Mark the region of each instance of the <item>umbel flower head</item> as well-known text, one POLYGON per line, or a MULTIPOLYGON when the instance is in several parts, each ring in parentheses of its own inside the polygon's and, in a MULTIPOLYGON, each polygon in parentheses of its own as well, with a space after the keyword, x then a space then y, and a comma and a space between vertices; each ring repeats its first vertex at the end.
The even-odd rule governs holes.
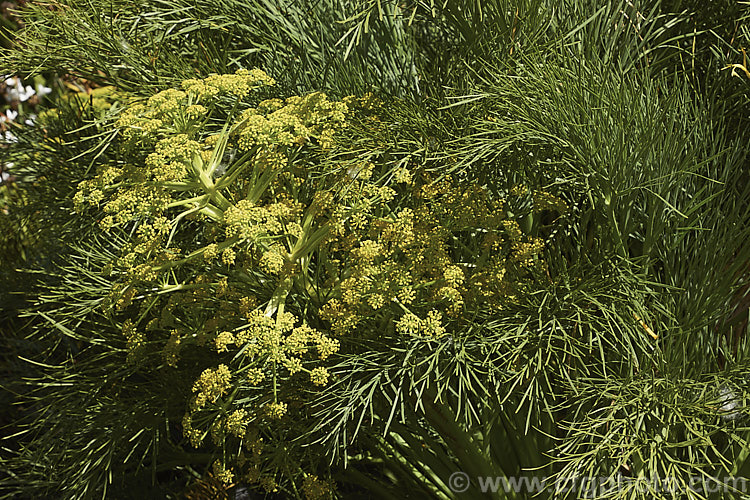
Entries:
MULTIPOLYGON (((209 446, 204 437, 210 434, 216 447, 244 437, 248 426, 281 419, 290 412, 284 384, 305 381, 312 388, 326 386, 331 377, 325 366, 318 366, 339 350, 339 342, 322 328, 314 328, 284 308, 293 285, 307 279, 301 270, 327 231, 308 212, 312 198, 298 190, 307 176, 290 158, 315 158, 333 146, 335 133, 346 125, 347 105, 319 94, 267 98, 275 81, 259 69, 184 81, 179 89, 167 89, 142 102, 129 105, 114 124, 120 133, 120 147, 126 162, 100 166, 95 176, 81 183, 74 199, 76 209, 100 212, 102 231, 124 231, 131 236, 109 267, 117 283, 104 306, 123 316, 122 331, 129 362, 164 364, 167 369, 182 370, 194 365, 197 354, 211 345, 214 357, 200 356, 202 367, 187 395, 183 432, 194 446, 209 446), (149 358, 156 346, 160 356, 149 358)), ((230 479, 230 463, 216 461, 216 474, 230 479)))

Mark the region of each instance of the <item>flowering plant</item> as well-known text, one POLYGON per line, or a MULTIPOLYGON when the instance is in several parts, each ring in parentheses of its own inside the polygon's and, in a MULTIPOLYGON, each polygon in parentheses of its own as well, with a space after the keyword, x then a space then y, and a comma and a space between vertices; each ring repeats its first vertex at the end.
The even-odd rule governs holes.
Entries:
MULTIPOLYGON (((262 96, 272 92, 274 81, 260 70, 242 71, 182 82, 182 88, 167 90, 125 109, 114 124, 120 135, 124 161, 99 164, 97 176, 80 183, 75 199, 77 210, 101 210, 100 230, 131 235, 107 267, 115 284, 101 307, 118 317, 127 350, 127 362, 151 369, 201 370, 187 398, 181 430, 195 448, 210 443, 222 451, 216 462, 215 475, 229 483, 236 475, 274 490, 274 474, 262 476, 262 441, 281 420, 310 419, 302 409, 331 378, 325 362, 350 340, 378 336, 383 329, 406 336, 440 338, 467 327, 478 313, 501 309, 527 290, 533 274, 544 269, 541 238, 525 236, 503 196, 479 186, 461 190, 452 176, 439 176, 400 160, 396 166, 377 156, 362 158, 351 155, 341 136, 350 124, 377 119, 379 103, 370 97, 331 101, 322 93, 282 98, 262 96)), ((566 203, 552 195, 538 191, 534 197, 536 209, 565 213, 566 203)), ((522 186, 510 195, 513 200, 527 195, 522 186)))
MULTIPOLYGON (((142 496, 212 498, 253 494, 297 498, 452 498, 484 495, 476 478, 562 477, 668 477, 677 481, 748 474, 746 304, 748 214, 746 82, 720 71, 726 51, 749 36, 735 14, 707 18, 662 1, 573 2, 562 10, 556 2, 394 2, 180 0, 138 3, 60 0, 52 3, 26 2, 24 31, 0 60, 19 76, 53 71, 92 83, 37 117, 37 127, 20 127, 25 114, 3 113, 17 140, 5 151, 26 184, 28 219, 33 221, 45 254, 28 263, 23 286, 4 286, 21 299, 6 355, 17 416, 0 451, 1 487, 26 496, 142 496), (450 479, 466 475, 466 491, 457 491, 450 479)), ((611 498, 652 498, 653 491, 609 491, 611 498)), ((14 95, 28 97, 32 80, 12 84, 14 95)))

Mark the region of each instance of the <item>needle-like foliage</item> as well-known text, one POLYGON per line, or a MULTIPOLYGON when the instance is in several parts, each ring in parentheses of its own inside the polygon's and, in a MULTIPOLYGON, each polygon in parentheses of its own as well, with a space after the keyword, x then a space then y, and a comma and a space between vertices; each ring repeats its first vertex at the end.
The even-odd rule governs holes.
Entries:
POLYGON ((89 99, 62 100, 4 149, 26 194, 13 216, 32 230, 37 247, 25 262, 31 288, 6 316, 18 333, 6 342, 14 352, 2 379, 19 406, 2 449, 3 491, 11 495, 90 497, 240 495, 247 491, 290 498, 533 498, 533 488, 503 488, 522 477, 541 482, 544 498, 748 498, 750 468, 748 302, 750 260, 750 188, 747 151, 750 74, 743 50, 750 39, 750 9, 741 2, 518 0, 415 2, 150 0, 137 2, 91 1, 26 5, 23 29, 0 57, 9 70, 28 75, 48 70, 84 79, 96 89, 89 99), (559 486, 582 478, 597 479, 578 490, 559 486), (467 474, 466 488, 451 482, 456 471, 467 474))

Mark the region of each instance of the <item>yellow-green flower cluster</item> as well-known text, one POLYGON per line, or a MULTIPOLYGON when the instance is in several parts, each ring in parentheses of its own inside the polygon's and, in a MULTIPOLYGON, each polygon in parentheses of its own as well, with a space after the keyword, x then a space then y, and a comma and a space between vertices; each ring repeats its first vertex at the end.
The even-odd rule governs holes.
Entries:
POLYGON ((122 190, 104 206, 103 212, 111 216, 116 224, 123 224, 135 219, 148 217, 154 215, 160 215, 167 206, 172 200, 170 193, 158 187, 141 184, 122 190))
POLYGON ((402 316, 396 323, 396 328, 399 333, 407 335, 418 335, 430 337, 439 337, 445 334, 446 330, 442 323, 442 313, 431 309, 423 320, 412 313, 408 313, 402 316))
POLYGON ((234 335, 230 332, 225 331, 221 333, 216 337, 215 342, 216 348, 218 352, 227 352, 229 346, 235 343, 235 339, 234 335))
POLYGON ((172 330, 169 338, 164 349, 164 358, 167 365, 171 367, 176 367, 179 359, 179 355, 181 344, 181 336, 178 330, 172 330))
POLYGON ((192 404, 193 408, 200 409, 209 403, 213 403, 220 397, 226 394, 231 387, 231 383, 232 375, 227 365, 221 364, 217 368, 204 370, 194 384, 192 390, 196 394, 192 404))
POLYGON ((330 376, 328 370, 324 367, 315 367, 310 373, 310 378, 312 383, 316 385, 323 386, 327 384, 330 376))
POLYGON ((318 360, 325 360, 339 350, 339 340, 331 338, 323 333, 304 324, 294 327, 297 319, 294 315, 284 312, 279 313, 275 318, 269 316, 256 309, 248 315, 248 323, 246 327, 234 334, 235 341, 245 349, 246 355, 252 358, 261 357, 273 363, 277 363, 288 368, 292 372, 301 371, 301 356, 314 351, 318 360))
POLYGON ((250 368, 247 373, 246 377, 249 384, 254 386, 258 385, 265 380, 265 373, 262 369, 258 368, 250 368))
POLYGON ((222 94, 229 94, 238 99, 242 99, 248 96, 252 90, 265 86, 271 86, 275 85, 275 80, 259 69, 239 69, 234 74, 212 75, 204 79, 190 79, 182 82, 182 88, 189 95, 199 101, 210 99, 218 96, 222 94))
POLYGON ((273 275, 277 275, 281 274, 288 259, 286 253, 280 245, 272 245, 269 250, 264 253, 259 262, 260 268, 266 272, 273 275))
POLYGON ((128 362, 135 362, 142 353, 146 338, 143 332, 138 331, 134 323, 130 320, 126 320, 121 328, 126 341, 128 353, 127 358, 128 362))
POLYGON ((258 206, 249 200, 241 200, 235 205, 228 207, 224 214, 225 234, 227 238, 237 237, 241 240, 247 240, 255 242, 263 237, 280 233, 284 227, 282 222, 294 219, 297 212, 294 207, 284 203, 276 203, 265 206, 258 206))
POLYGON ((264 408, 269 418, 274 420, 278 420, 284 417, 288 410, 288 404, 281 402, 273 402, 267 404, 264 408))
POLYGON ((240 438, 244 437, 248 423, 248 412, 243 409, 237 409, 227 418, 226 425, 226 431, 235 436, 240 438))
MULTIPOLYGON (((371 163, 357 163, 342 169, 342 180, 337 192, 345 194, 335 204, 336 194, 317 198, 322 215, 328 219, 332 229, 325 246, 333 272, 328 278, 335 292, 320 310, 321 317, 329 322, 332 330, 338 334, 351 333, 364 321, 379 314, 394 300, 404 307, 428 303, 450 317, 459 318, 467 307, 484 303, 493 308, 500 308, 514 297, 514 290, 523 277, 515 270, 511 276, 507 271, 511 262, 517 262, 528 268, 535 266, 543 249, 541 240, 525 236, 517 221, 506 216, 505 200, 493 196, 487 189, 475 185, 465 186, 449 176, 435 178, 425 174, 415 175, 403 166, 395 170, 403 180, 394 175, 393 182, 408 180, 409 184, 400 188, 406 195, 395 202, 393 196, 383 196, 371 163), (456 254, 466 261, 456 261, 456 254)), ((407 315, 400 329, 415 334, 441 335, 443 327, 431 316, 425 316, 428 326, 424 327, 407 315)), ((430 314, 429 309, 421 306, 414 314, 430 314)))
POLYGON ((156 144, 154 152, 148 155, 145 161, 146 170, 144 174, 151 180, 158 182, 175 181, 184 181, 188 175, 188 169, 191 164, 193 157, 201 152, 202 146, 199 142, 193 140, 186 134, 179 134, 166 137, 156 144))
POLYGON ((227 484, 231 484, 234 480, 234 475, 231 469, 227 468, 223 462, 216 460, 213 465, 213 472, 215 477, 220 481, 227 484))
MULTIPOLYGON (((306 372, 312 385, 325 386, 331 377, 326 367, 316 365, 316 361, 323 361, 339 350, 339 341, 305 324, 295 326, 297 319, 290 313, 279 311, 273 316, 265 314, 260 309, 250 309, 254 302, 244 296, 239 302, 239 309, 247 323, 234 331, 222 331, 215 336, 214 343, 218 353, 233 351, 234 360, 240 359, 242 365, 250 366, 244 370, 244 377, 232 378, 230 367, 224 364, 205 370, 194 383, 193 390, 196 394, 183 421, 184 431, 195 447, 202 443, 202 434, 193 427, 196 414, 206 410, 207 405, 239 388, 260 385, 267 382, 275 388, 283 380, 300 372, 306 372)), ((209 430, 215 443, 221 444, 227 434, 242 438, 248 424, 259 419, 279 420, 289 412, 288 402, 277 400, 274 391, 274 398, 259 407, 242 407, 216 420, 209 430)))
POLYGON ((308 475, 303 479, 302 490, 306 500, 320 500, 329 497, 333 492, 333 483, 330 481, 324 481, 313 475, 308 475))
MULTIPOLYGON (((220 449, 228 439, 246 439, 247 425, 282 420, 293 408, 284 388, 285 380, 294 376, 315 386, 325 386, 332 376, 320 363, 339 350, 339 340, 298 321, 294 315, 283 311, 286 293, 280 283, 296 279, 301 267, 298 260, 308 255, 325 231, 304 216, 309 203, 293 194, 303 184, 305 172, 289 171, 288 148, 304 148, 311 138, 313 147, 330 146, 334 132, 344 126, 345 105, 328 100, 323 94, 264 101, 231 120, 228 135, 207 127, 207 115, 220 106, 250 96, 252 89, 274 83, 257 71, 184 82, 182 90, 163 91, 142 105, 131 106, 118 121, 127 148, 135 145, 142 153, 142 164, 107 170, 79 189, 77 205, 104 206, 107 229, 117 224, 135 223, 134 239, 115 262, 125 280, 120 291, 122 307, 128 307, 138 291, 138 283, 149 278, 149 289, 167 293, 142 308, 142 316, 156 336, 171 330, 161 353, 164 364, 176 369, 180 358, 196 346, 212 345, 225 362, 206 368, 193 384, 193 394, 183 421, 183 432, 194 446, 204 445, 207 433, 220 449), (274 308, 243 290, 241 283, 224 277, 211 278, 220 262, 243 273, 267 273, 266 286, 280 287, 274 308), (253 403, 233 404, 236 393, 252 386, 267 390, 267 397, 253 403), (252 149, 241 164, 234 164, 222 152, 243 147, 252 149), (246 117, 263 118, 263 130, 252 130, 246 117), (201 266, 209 271, 189 279, 177 277, 201 266), (162 284, 154 288, 158 276, 162 284)), ((260 475, 258 454, 254 452, 249 474, 258 471, 257 480, 271 491, 277 487, 271 478, 260 475)), ((234 476, 227 462, 217 462, 215 474, 230 482, 234 476)), ((143 340, 132 326, 129 343, 134 346, 143 340)))
POLYGON ((82 211, 86 203, 91 206, 97 206, 105 197, 105 191, 113 185, 123 174, 123 169, 110 166, 106 166, 100 169, 99 173, 94 179, 83 181, 79 184, 78 189, 74 197, 74 204, 77 211, 82 211))
POLYGON ((538 190, 533 192, 534 207, 535 211, 550 210, 562 214, 566 213, 568 210, 568 206, 566 202, 560 198, 550 193, 540 190, 538 190))
POLYGON ((518 261, 524 266, 529 267, 534 265, 534 258, 541 253, 544 247, 543 241, 539 238, 526 238, 527 241, 517 241, 512 244, 513 254, 513 258, 518 261))
MULTIPOLYGON (((311 392, 298 387, 329 389, 337 374, 327 366, 348 336, 404 335, 433 340, 462 330, 479 309, 495 311, 509 304, 542 259, 543 241, 525 233, 502 197, 483 186, 452 176, 429 173, 423 165, 386 160, 378 155, 328 154, 336 133, 344 132, 355 108, 377 110, 381 104, 371 96, 332 101, 323 93, 253 101, 255 89, 272 85, 274 80, 257 70, 185 81, 180 90, 167 90, 125 110, 117 124, 132 163, 106 167, 80 185, 75 200, 78 209, 96 207, 103 211, 102 227, 125 226, 131 238, 110 266, 115 284, 109 302, 139 321, 123 325, 130 360, 147 358, 145 330, 162 369, 191 370, 192 392, 186 396, 183 432, 193 446, 216 447, 224 460, 215 463, 215 475, 229 482, 238 477, 276 489, 274 479, 262 474, 259 433, 292 423, 306 412, 297 411, 311 392), (249 464, 225 452, 243 447, 253 452, 249 464)), ((539 194, 533 199, 546 211, 564 206, 553 195, 539 194)), ((328 487, 315 478, 307 480, 307 497, 314 498, 328 487)), ((530 197, 528 188, 518 195, 530 197)))
POLYGON ((292 96, 283 101, 276 99, 261 102, 257 108, 248 109, 241 114, 240 121, 238 144, 242 150, 249 150, 256 147, 270 149, 304 144, 310 138, 315 138, 323 149, 331 148, 334 133, 344 126, 347 107, 343 102, 330 101, 324 93, 314 93, 306 96, 292 96))

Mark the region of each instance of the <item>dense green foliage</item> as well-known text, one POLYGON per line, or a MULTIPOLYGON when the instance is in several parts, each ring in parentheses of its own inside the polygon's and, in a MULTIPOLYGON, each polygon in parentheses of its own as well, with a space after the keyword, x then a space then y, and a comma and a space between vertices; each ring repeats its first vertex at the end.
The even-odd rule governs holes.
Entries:
MULTIPOLYGON (((750 477, 750 344, 747 337, 750 222, 749 144, 750 76, 742 50, 750 41, 750 7, 741 2, 496 0, 485 2, 170 0, 27 3, 0 63, 27 81, 41 74, 79 83, 81 92, 62 92, 34 124, 13 127, 15 138, 0 145, 1 162, 13 174, 18 196, 0 198, 3 245, 11 263, 2 273, 4 347, 2 385, 15 406, 3 413, 0 490, 9 497, 216 498, 249 494, 285 498, 531 498, 531 493, 482 492, 482 477, 661 478, 676 482, 684 498, 750 498, 710 482, 750 477), (465 490, 450 482, 457 471, 472 479, 465 490)), ((669 494, 634 483, 595 492, 595 498, 670 498, 669 494)), ((552 498, 577 498, 577 492, 546 492, 552 498)))

